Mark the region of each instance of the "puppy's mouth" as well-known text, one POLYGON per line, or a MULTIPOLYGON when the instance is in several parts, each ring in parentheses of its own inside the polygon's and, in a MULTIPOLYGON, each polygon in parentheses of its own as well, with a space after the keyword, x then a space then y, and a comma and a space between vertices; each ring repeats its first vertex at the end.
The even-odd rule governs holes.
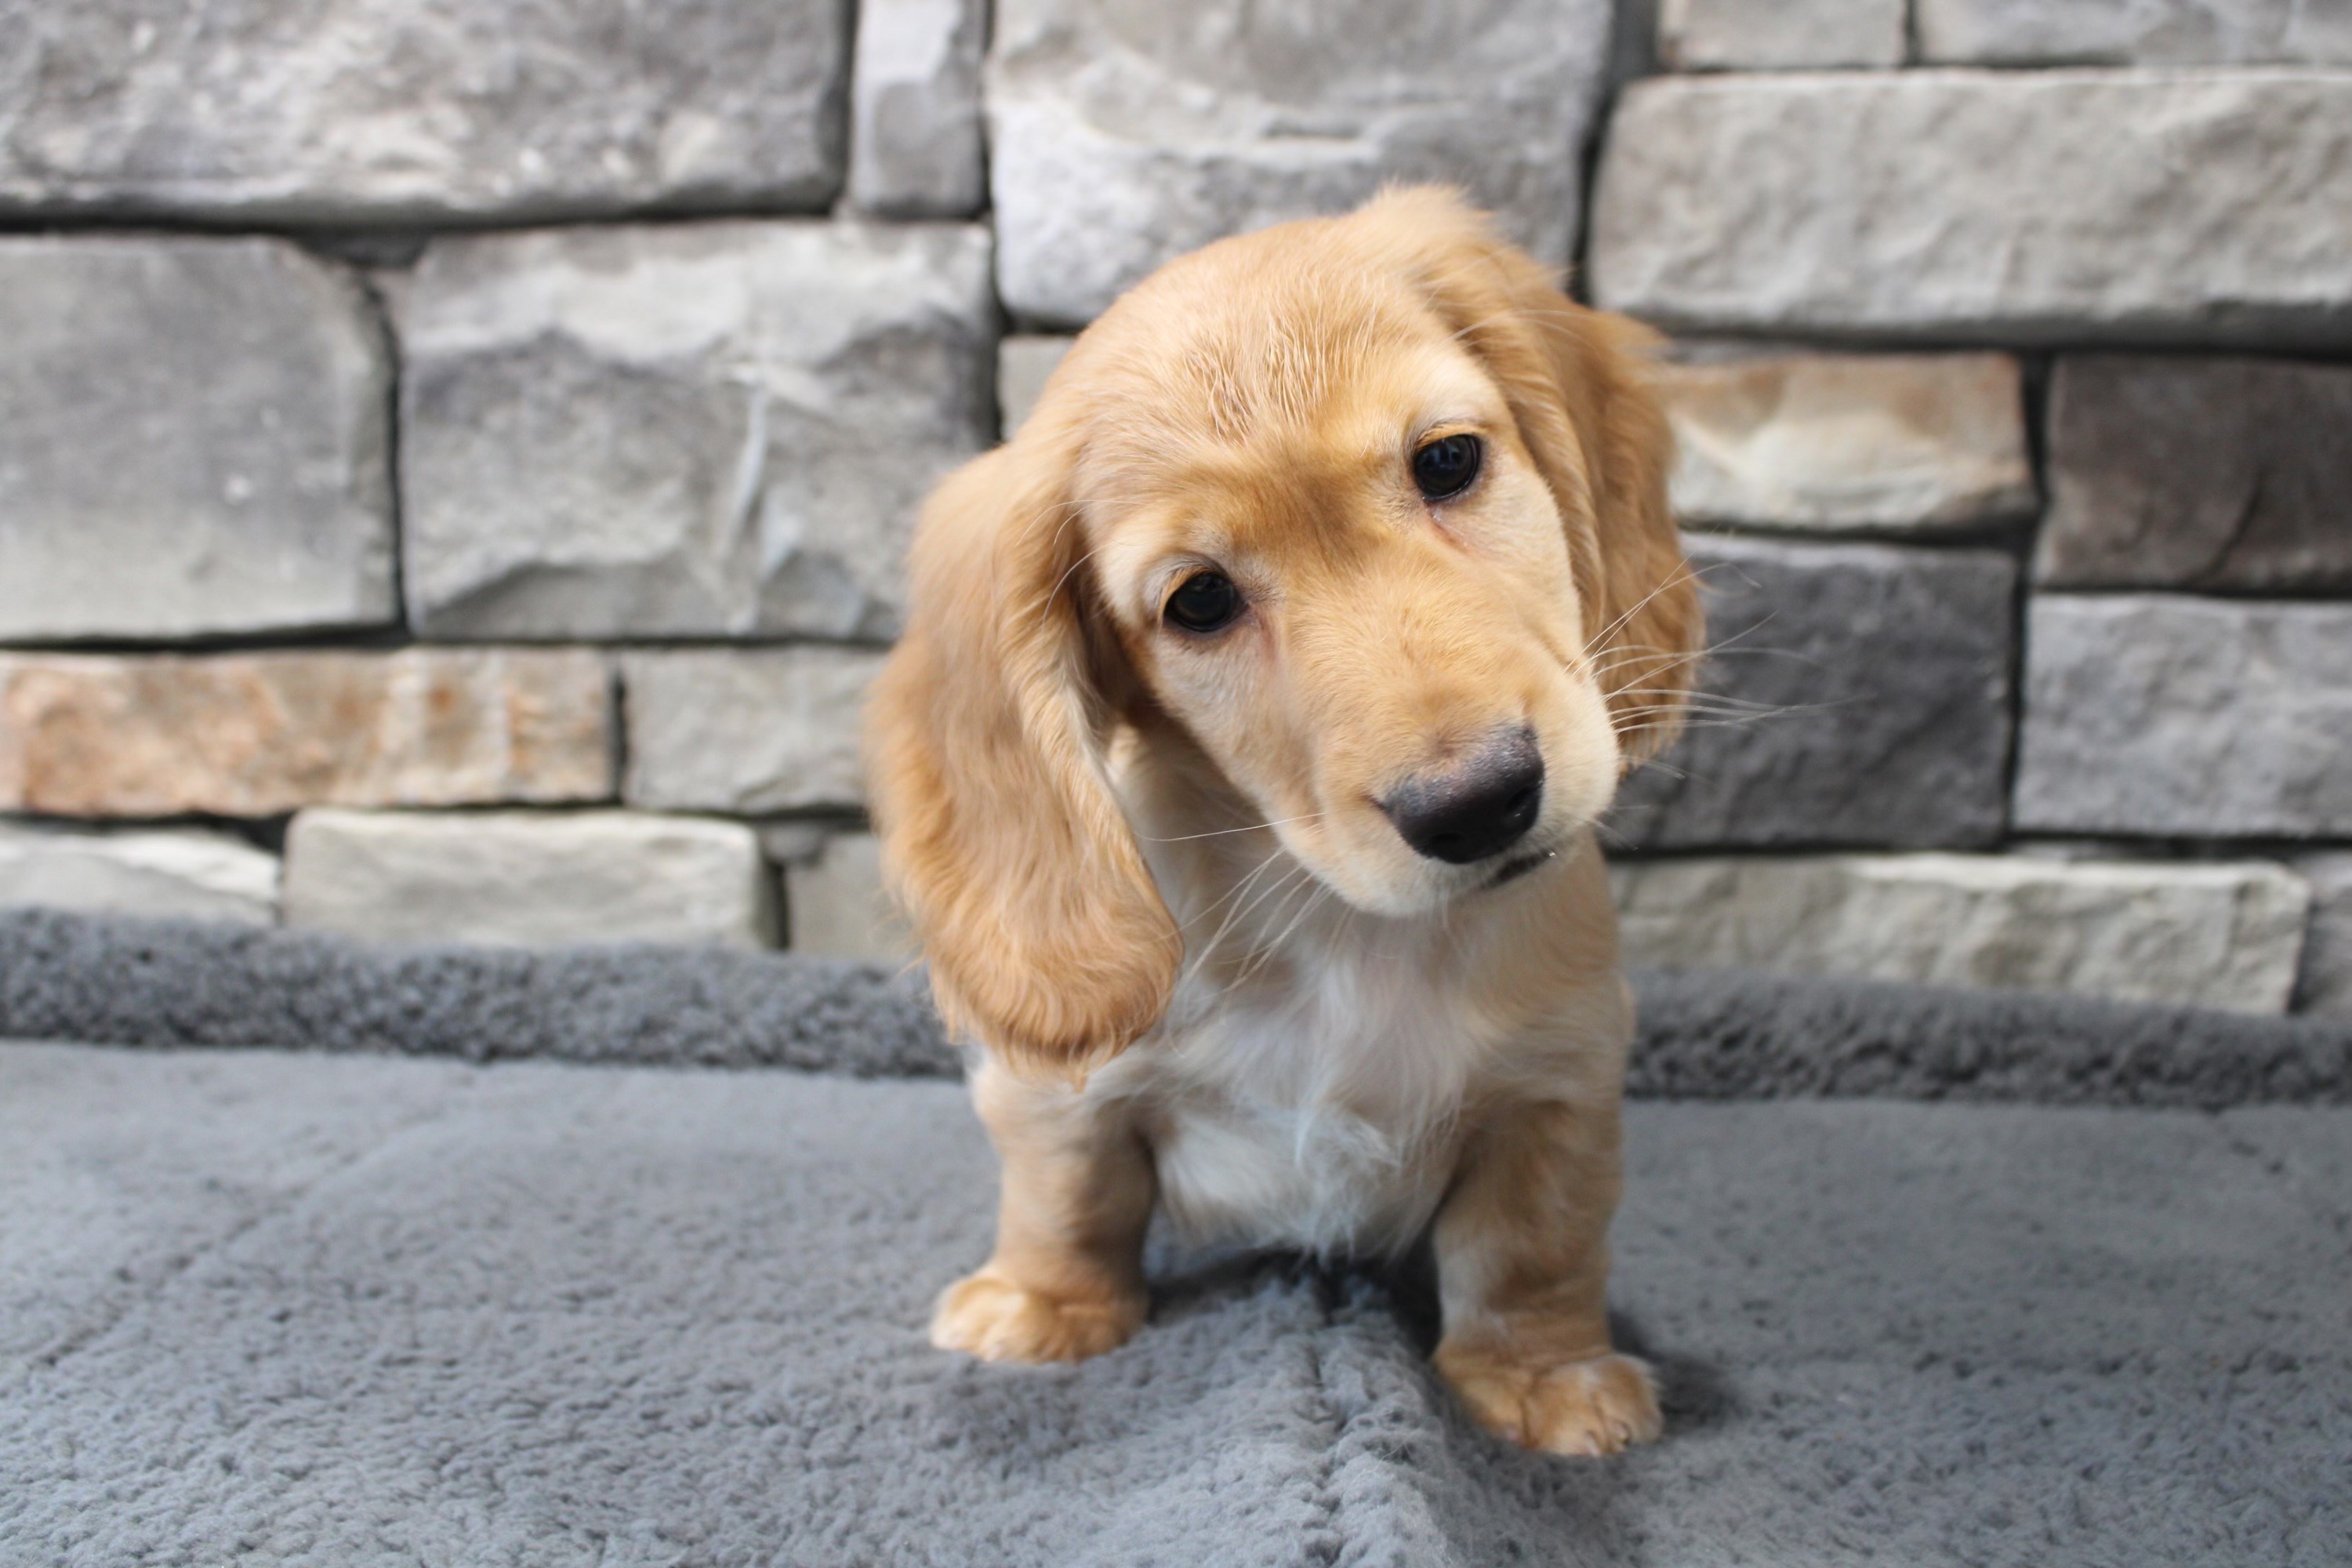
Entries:
POLYGON ((1489 890, 1499 888, 1520 879, 1557 858, 1558 852, 1555 848, 1517 856, 1506 861, 1481 885, 1481 890, 1489 890))

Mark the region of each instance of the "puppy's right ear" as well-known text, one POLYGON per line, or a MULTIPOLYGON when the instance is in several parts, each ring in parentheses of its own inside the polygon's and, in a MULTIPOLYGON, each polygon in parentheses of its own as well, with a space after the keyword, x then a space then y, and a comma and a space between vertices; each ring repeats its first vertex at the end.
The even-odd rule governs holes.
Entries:
POLYGON ((1120 657, 1102 626, 1082 530, 1068 494, 1076 437, 1050 428, 1030 432, 951 474, 927 501, 911 552, 909 624, 868 700, 866 748, 887 875, 921 939, 940 1008, 952 1031, 979 1038, 1015 1068, 1078 1079, 1156 1024, 1167 1006, 1181 956, 1179 934, 1108 784, 1105 755, 1120 657))

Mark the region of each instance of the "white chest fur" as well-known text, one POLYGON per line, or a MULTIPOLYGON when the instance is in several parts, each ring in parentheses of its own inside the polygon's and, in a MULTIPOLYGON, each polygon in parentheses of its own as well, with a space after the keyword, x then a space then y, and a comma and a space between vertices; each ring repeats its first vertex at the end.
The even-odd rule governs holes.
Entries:
POLYGON ((1181 992, 1169 1026, 1134 1049, 1097 1089, 1135 1099, 1157 1162, 1163 1203, 1187 1230, 1328 1250, 1402 1247, 1426 1223, 1452 1168, 1476 1046, 1444 983, 1433 986, 1412 932, 1383 929, 1349 944, 1315 943, 1269 961, 1248 983, 1229 991, 1195 980, 1181 992))
POLYGON ((1430 917, 1392 921, 1349 911, 1335 899, 1308 889, 1246 916, 1250 939, 1189 966, 1164 1025, 1094 1077, 1086 1094, 1129 1104, 1155 1156, 1161 1202, 1183 1229, 1200 1235, 1328 1252, 1391 1252, 1409 1245, 1431 1219, 1452 1178, 1480 1108, 1498 1094, 1575 1094, 1591 1068, 1610 1062, 1623 1032, 1622 996, 1608 954, 1594 984, 1580 985, 1531 1023, 1525 996, 1504 999, 1498 975, 1554 900, 1539 884, 1568 868, 1430 917))

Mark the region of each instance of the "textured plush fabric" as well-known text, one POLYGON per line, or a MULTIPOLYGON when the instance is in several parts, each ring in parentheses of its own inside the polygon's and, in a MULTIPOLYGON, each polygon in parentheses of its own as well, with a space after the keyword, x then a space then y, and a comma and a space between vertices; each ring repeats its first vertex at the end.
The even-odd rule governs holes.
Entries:
POLYGON ((1775 976, 1740 971, 1639 975, 1641 1029, 1631 1072, 1632 1091, 1644 1096, 1743 1099, 1780 1095, 1832 1095, 2217 1108, 2259 1102, 2352 1102, 2352 1023, 2336 1019, 2269 1017, 2069 996, 1775 976))
POLYGON ((2352 1563, 2352 1110, 2270 1106, 2221 1112, 1806 1100, 1633 1106, 1614 1288, 1624 1332, 1664 1370, 1667 1438, 1618 1461, 1562 1461, 1508 1449, 1469 1427, 1425 1367, 1426 1289, 1276 1258, 1160 1257, 1153 1321, 1129 1346, 1075 1369, 988 1368, 923 1345, 928 1300, 986 1250, 993 1163, 956 1085, 793 1074, 0 1045, 0 1563, 100 1568, 212 1563, 397 1564, 2315 1564, 2352 1563))
POLYGON ((870 966, 785 955, 660 946, 590 947, 548 952, 468 946, 403 946, 203 922, 94 916, 45 909, 0 910, 0 1035, 152 1046, 234 1046, 456 1056, 478 1061, 547 1056, 583 1061, 793 1067, 861 1075, 954 1075, 958 1068, 917 979, 870 966))
MULTIPOLYGON (((957 1068, 913 975, 786 955, 619 947, 541 953, 465 948, 374 948, 324 936, 19 910, 0 912, 0 1035, 159 1046, 241 1045, 458 1056, 478 1061, 549 1056, 588 1061, 798 1067, 861 1075, 954 1074, 957 1068)), ((2267 1018, 2095 1001, 1732 973, 1640 976, 1642 1029, 1631 1068, 1633 1093, 1680 1098, 1753 1098, 1789 1094, 2198 1106, 2352 1100, 2352 1022, 2267 1018)))

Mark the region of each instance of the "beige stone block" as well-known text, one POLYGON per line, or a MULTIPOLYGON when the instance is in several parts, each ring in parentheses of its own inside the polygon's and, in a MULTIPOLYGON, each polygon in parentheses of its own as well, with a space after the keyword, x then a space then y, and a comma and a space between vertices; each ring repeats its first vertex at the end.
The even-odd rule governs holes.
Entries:
POLYGON ((1627 963, 1666 969, 1723 966, 1959 985, 2058 992, 2275 1014, 2285 1010, 2295 979, 2312 889, 2304 879, 2272 862, 2173 863, 2047 859, 2035 857, 1914 854, 1699 858, 1619 863, 1611 870, 1627 963))
POLYGON ((1686 524, 1752 526, 1808 532, 1905 531, 1979 524, 2032 515, 2036 499, 2026 438, 2019 365, 2007 354, 1849 354, 1774 353, 1664 365, 1661 378, 1679 448, 1672 491, 1677 514, 1686 524))
POLYGON ((93 830, 63 824, 0 824, 0 906, 33 906, 97 912, 219 921, 268 927, 277 920, 279 867, 276 857, 227 834, 194 828, 93 830))
POLYGON ((289 830, 286 879, 286 924, 377 940, 536 946, 621 942, 655 942, 753 948, 773 945, 774 910, 756 832, 747 825, 625 811, 441 813, 327 810, 303 811, 289 830))
POLYGON ((258 817, 317 804, 371 805, 582 802, 611 797, 613 734, 608 671, 603 657, 586 650, 413 649, 395 652, 320 651, 150 657, 0 654, 0 809, 88 817, 160 817, 195 813, 258 817))

